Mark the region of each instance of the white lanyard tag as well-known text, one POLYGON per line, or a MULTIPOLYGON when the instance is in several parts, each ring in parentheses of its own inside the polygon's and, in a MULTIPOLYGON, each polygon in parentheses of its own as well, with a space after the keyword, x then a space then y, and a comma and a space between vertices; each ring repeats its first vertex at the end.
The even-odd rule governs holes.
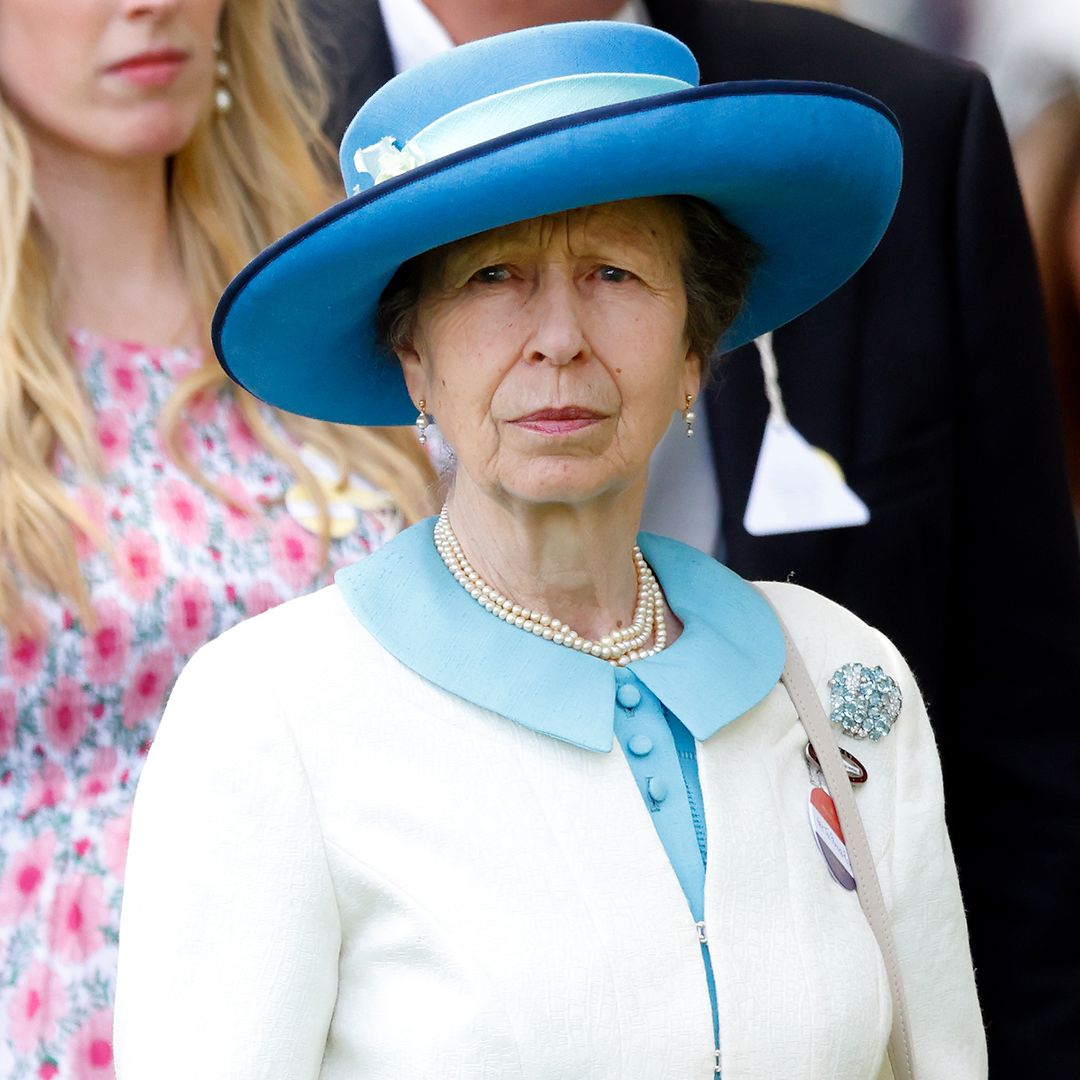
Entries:
POLYGON ((770 411, 744 517, 744 527, 750 535, 760 536, 864 525, 871 519, 867 506, 850 488, 838 463, 826 452, 810 444, 789 422, 781 398, 771 333, 756 341, 761 361, 770 411))

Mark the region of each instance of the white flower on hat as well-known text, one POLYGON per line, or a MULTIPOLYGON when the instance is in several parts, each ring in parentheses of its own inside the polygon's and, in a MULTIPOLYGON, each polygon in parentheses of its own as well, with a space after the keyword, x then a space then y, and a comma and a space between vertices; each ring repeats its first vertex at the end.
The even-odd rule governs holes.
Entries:
POLYGON ((417 148, 409 146, 399 147, 394 136, 385 136, 377 142, 357 150, 354 156, 354 164, 357 172, 371 174, 375 184, 402 174, 423 163, 425 159, 417 148))

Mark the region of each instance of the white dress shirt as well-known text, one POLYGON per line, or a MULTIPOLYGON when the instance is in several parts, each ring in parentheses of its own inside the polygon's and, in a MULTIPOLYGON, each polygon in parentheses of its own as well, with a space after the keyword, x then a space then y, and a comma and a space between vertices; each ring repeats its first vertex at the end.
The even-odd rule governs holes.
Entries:
MULTIPOLYGON (((378 0, 390 45, 395 71, 400 73, 454 47, 454 42, 439 20, 421 0, 378 0)), ((640 0, 628 0, 610 18, 614 21, 651 25, 644 3, 640 0)))

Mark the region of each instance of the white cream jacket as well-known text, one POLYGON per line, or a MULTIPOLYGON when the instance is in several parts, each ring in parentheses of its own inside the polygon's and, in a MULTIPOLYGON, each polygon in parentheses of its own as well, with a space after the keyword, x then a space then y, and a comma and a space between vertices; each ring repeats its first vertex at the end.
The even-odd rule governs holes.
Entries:
MULTIPOLYGON (((351 612, 339 588, 331 587, 242 624, 199 652, 180 678, 137 792, 121 929, 115 1049, 119 1080, 575 1080, 706 1080, 715 1076, 711 1012, 695 923, 622 754, 585 749, 513 722, 426 681, 388 652, 351 612)), ((830 878, 807 825, 805 735, 785 691, 779 685, 697 747, 708 834, 705 910, 719 1006, 722 1075, 727 1080, 886 1080, 890 1001, 884 967, 859 902, 830 878)), ((794 586, 771 584, 763 589, 784 617, 826 702, 828 677, 846 661, 879 664, 899 682, 906 704, 892 733, 875 744, 847 741, 871 773, 857 797, 890 911, 909 1008, 918 1080, 978 1080, 986 1075, 985 1050, 960 896, 944 820, 938 759, 924 707, 905 664, 883 637, 828 600, 794 586)), ((705 671, 700 693, 723 681, 723 671, 705 671)))

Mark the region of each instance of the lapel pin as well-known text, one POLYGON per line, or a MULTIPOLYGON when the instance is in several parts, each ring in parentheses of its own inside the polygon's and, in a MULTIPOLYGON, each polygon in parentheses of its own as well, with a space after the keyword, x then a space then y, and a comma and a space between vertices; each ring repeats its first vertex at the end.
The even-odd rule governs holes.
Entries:
MULTIPOLYGON (((868 771, 859 759, 843 748, 839 748, 840 755, 849 779, 853 785, 865 783, 868 778, 868 771)), ((820 763, 815 749, 811 742, 806 742, 804 749, 804 757, 808 766, 811 770, 812 775, 816 775, 820 770, 820 763)))
POLYGON ((832 799, 822 787, 812 786, 808 795, 807 810, 811 828, 816 844, 824 859, 830 876, 847 891, 856 890, 856 884, 838 816, 832 799))
POLYGON ((830 707, 830 720, 846 734, 855 738, 866 738, 876 741, 888 734, 899 717, 902 705, 902 694, 895 681, 878 666, 867 666, 856 662, 843 665, 829 679, 830 707))

